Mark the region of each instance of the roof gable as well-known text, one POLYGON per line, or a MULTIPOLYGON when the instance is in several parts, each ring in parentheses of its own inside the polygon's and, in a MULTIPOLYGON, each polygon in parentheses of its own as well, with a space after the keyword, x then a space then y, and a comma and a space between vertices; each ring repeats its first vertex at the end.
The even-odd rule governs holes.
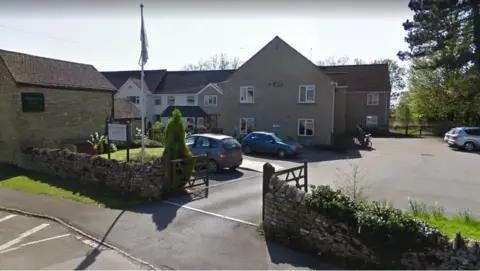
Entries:
MULTIPOLYGON (((131 70, 127 71, 106 71, 100 72, 119 90, 125 83, 127 81, 131 78, 139 79, 138 80, 140 83, 141 74, 141 70, 131 70)), ((147 87, 151 90, 155 90, 165 75, 167 70, 145 70, 144 73, 144 80, 147 87)))
POLYGON ((125 99, 115 98, 114 101, 114 119, 134 119, 141 118, 141 113, 139 109, 132 103, 129 101, 125 99))
POLYGON ((91 90, 113 92, 117 89, 95 68, 91 65, 71 62, 30 55, 22 53, 0 50, 0 56, 15 81, 20 84, 26 84, 44 87, 58 88, 80 90, 91 90))

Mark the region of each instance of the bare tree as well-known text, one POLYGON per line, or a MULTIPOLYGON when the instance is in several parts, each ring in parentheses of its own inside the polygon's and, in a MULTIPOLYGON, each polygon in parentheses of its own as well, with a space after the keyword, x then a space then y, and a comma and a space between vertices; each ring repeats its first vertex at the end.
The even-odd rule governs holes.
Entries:
POLYGON ((322 66, 331 66, 346 65, 350 62, 350 58, 348 56, 344 56, 339 58, 333 57, 335 56, 331 56, 327 58, 326 59, 317 61, 317 65, 322 66))
POLYGON ((366 177, 366 172, 361 168, 359 163, 354 163, 350 160, 346 160, 349 166, 349 172, 342 171, 337 167, 337 179, 335 180, 335 184, 336 188, 340 190, 344 194, 349 197, 353 200, 357 202, 365 202, 368 200, 368 196, 366 195, 366 191, 369 187, 369 183, 366 177))
POLYGON ((200 60, 195 64, 188 64, 183 67, 184 70, 219 70, 236 69, 240 67, 243 63, 238 57, 230 57, 224 53, 219 53, 221 54, 216 54, 206 60, 200 60))

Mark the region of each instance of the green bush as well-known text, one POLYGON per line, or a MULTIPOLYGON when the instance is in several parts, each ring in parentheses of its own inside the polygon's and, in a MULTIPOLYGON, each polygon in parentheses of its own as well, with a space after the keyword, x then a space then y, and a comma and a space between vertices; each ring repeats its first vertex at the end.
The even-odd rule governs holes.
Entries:
POLYGON ((166 143, 165 142, 165 130, 162 123, 158 121, 157 121, 152 128, 151 133, 152 131, 152 139, 162 144, 166 143))
POLYGON ((349 225, 359 236, 366 243, 374 246, 379 245, 383 248, 389 247, 397 251, 402 251, 416 245, 425 245, 432 238, 443 236, 438 230, 427 223, 423 221, 415 219, 411 215, 400 210, 378 202, 367 203, 355 202, 348 197, 342 194, 339 190, 335 191, 328 186, 312 186, 312 193, 307 195, 306 200, 309 207, 315 211, 334 221, 349 225))
MULTIPOLYGON (((182 118, 181 112, 176 108, 173 112, 172 116, 169 120, 165 130, 165 149, 163 155, 164 161, 166 164, 166 169, 170 168, 171 162, 172 160, 190 157, 194 156, 193 155, 188 148, 185 141, 185 129, 182 118)), ((173 181, 173 189, 183 187, 190 177, 193 171, 194 167, 194 160, 192 159, 183 165, 184 169, 185 175, 179 172, 175 174, 178 178, 173 181)), ((173 172, 169 172, 168 174, 172 178, 173 172)))
MULTIPOLYGON (((149 139, 145 137, 144 141, 145 143, 145 147, 148 148, 159 148, 164 146, 163 144, 157 141, 149 139)), ((138 139, 133 141, 131 146, 136 146, 134 147, 130 147, 132 148, 136 148, 141 147, 141 142, 143 141, 140 139, 138 139)))

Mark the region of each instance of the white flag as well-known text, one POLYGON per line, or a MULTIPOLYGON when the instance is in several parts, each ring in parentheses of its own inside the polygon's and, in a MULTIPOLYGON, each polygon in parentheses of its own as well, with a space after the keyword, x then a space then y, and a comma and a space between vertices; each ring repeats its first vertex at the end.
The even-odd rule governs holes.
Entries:
POLYGON ((140 65, 144 65, 147 63, 148 59, 148 42, 146 33, 145 29, 143 13, 143 4, 140 5, 141 9, 141 33, 140 37, 141 43, 141 48, 140 65))

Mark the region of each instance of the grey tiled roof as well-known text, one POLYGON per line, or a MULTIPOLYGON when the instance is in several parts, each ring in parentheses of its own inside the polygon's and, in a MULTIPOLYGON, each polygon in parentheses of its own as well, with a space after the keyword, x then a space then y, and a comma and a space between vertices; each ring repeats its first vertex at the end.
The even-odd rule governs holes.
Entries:
POLYGON ((3 61, 10 72, 15 81, 20 84, 26 84, 47 87, 69 89, 102 91, 115 92, 116 88, 94 67, 88 64, 83 64, 53 59, 4 50, 0 50, 0 57, 3 61))

